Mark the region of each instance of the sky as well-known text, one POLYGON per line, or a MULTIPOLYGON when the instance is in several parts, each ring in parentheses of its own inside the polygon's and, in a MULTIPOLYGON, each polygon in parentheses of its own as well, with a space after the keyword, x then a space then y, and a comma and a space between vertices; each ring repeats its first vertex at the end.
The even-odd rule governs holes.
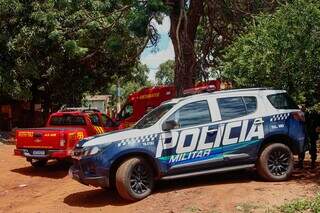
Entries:
POLYGON ((155 74, 158 70, 159 69, 159 65, 165 62, 170 59, 174 59, 174 55, 175 57, 173 46, 170 38, 168 34, 170 27, 170 21, 169 17, 165 17, 161 25, 157 24, 156 21, 153 21, 153 25, 157 28, 158 32, 160 35, 160 40, 157 47, 156 52, 153 51, 155 47, 150 47, 145 49, 141 55, 139 60, 143 63, 141 64, 146 64, 150 70, 149 77, 151 81, 155 82, 155 74))

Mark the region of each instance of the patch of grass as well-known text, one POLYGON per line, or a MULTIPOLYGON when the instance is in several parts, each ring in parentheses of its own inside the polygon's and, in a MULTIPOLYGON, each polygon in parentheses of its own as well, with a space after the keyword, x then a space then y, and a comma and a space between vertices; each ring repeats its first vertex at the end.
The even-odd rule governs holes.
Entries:
POLYGON ((240 212, 247 213, 249 213, 254 212, 252 211, 258 208, 258 206, 250 203, 240 203, 242 204, 238 204, 236 207, 236 210, 240 212))
POLYGON ((293 201, 283 205, 279 207, 280 212, 287 213, 306 212, 312 212, 316 213, 320 212, 320 192, 315 198, 311 199, 297 199, 293 201))
POLYGON ((191 206, 193 207, 189 207, 188 206, 187 211, 196 213, 197 212, 201 212, 201 209, 197 207, 191 206))

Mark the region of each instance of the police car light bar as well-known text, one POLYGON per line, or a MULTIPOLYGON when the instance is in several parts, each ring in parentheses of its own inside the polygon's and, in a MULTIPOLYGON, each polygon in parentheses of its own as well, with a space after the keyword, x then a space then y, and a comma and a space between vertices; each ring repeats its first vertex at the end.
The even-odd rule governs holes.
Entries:
POLYGON ((183 95, 186 96, 192 95, 199 94, 207 92, 212 92, 216 91, 216 89, 215 85, 205 85, 207 86, 203 86, 194 88, 187 89, 183 91, 183 95))

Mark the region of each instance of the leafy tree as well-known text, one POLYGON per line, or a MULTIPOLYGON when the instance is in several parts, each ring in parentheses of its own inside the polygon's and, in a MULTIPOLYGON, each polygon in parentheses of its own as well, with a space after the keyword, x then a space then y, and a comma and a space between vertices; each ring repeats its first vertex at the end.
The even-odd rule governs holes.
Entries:
POLYGON ((197 78, 202 79, 206 79, 213 74, 214 76, 219 75, 219 65, 225 48, 232 43, 237 36, 247 30, 248 23, 252 21, 254 15, 262 12, 269 13, 273 13, 277 6, 287 2, 287 0, 268 1, 254 0, 206 0, 204 7, 204 13, 198 26, 195 44, 195 49, 197 60, 196 66, 197 72, 197 78))
POLYGON ((111 94, 112 96, 110 100, 110 106, 115 107, 117 103, 117 90, 118 86, 117 83, 119 83, 121 96, 120 97, 120 102, 123 104, 131 93, 135 92, 144 87, 147 87, 152 85, 150 81, 148 79, 149 70, 147 66, 142 64, 138 64, 134 67, 130 69, 131 76, 114 76, 112 83, 108 84, 104 91, 105 94, 111 94))
POLYGON ((164 6, 156 1, 120 0, 110 0, 106 1, 92 0, 81 1, 75 0, 24 1, 20 0, 0 0, 0 90, 0 94, 8 94, 17 99, 35 99, 39 97, 45 100, 44 104, 48 107, 52 102, 57 103, 76 104, 80 102, 83 92, 98 92, 109 82, 113 80, 115 75, 120 76, 131 76, 132 69, 138 62, 138 57, 149 42, 154 43, 157 39, 157 33, 149 25, 149 17, 158 17, 164 6))
POLYGON ((224 75, 228 78, 233 80, 240 86, 265 86, 288 90, 299 102, 305 102, 310 105, 320 100, 320 42, 319 38, 320 32, 320 4, 318 1, 306 0, 296 0, 292 3, 281 6, 273 15, 260 15, 256 17, 254 22, 249 28, 248 33, 242 35, 226 50, 226 54, 224 58, 223 69, 224 75))
POLYGON ((156 73, 155 78, 157 82, 158 85, 168 85, 173 84, 174 80, 174 71, 175 63, 173 60, 169 60, 165 62, 161 64, 160 63, 159 69, 156 73))
POLYGON ((273 11, 279 3, 283 2, 286 0, 272 1, 250 0, 166 0, 171 9, 168 14, 169 14, 171 22, 170 35, 173 43, 175 54, 175 76, 174 81, 178 92, 178 96, 182 94, 183 89, 191 87, 197 79, 205 79, 209 76, 206 70, 211 67, 217 67, 222 51, 234 38, 241 31, 245 30, 246 22, 251 19, 251 16, 262 11, 273 11))
POLYGON ((171 22, 170 35, 173 42, 175 54, 175 74, 174 81, 179 95, 184 89, 190 87, 205 69, 214 64, 220 52, 220 47, 224 47, 242 24, 244 19, 254 13, 266 10, 273 10, 275 3, 258 0, 174 0, 105 0, 50 0, 46 1, 16 0, 0 0, 0 63, 0 93, 9 94, 14 97, 28 99, 42 97, 45 101, 45 105, 50 105, 51 102, 73 104, 80 102, 83 92, 99 92, 106 83, 114 80, 114 76, 130 76, 130 69, 136 65, 140 54, 146 46, 151 45, 156 46, 159 36, 156 29, 150 24, 153 18, 160 23, 164 14, 169 15, 171 22))

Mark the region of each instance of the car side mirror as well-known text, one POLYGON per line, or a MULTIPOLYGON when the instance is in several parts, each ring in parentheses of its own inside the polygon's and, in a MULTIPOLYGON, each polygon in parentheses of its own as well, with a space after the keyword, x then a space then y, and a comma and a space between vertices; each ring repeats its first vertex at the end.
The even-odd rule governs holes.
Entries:
POLYGON ((178 127, 179 127, 179 125, 178 121, 174 120, 168 120, 170 121, 165 121, 162 126, 163 131, 169 131, 178 127))

